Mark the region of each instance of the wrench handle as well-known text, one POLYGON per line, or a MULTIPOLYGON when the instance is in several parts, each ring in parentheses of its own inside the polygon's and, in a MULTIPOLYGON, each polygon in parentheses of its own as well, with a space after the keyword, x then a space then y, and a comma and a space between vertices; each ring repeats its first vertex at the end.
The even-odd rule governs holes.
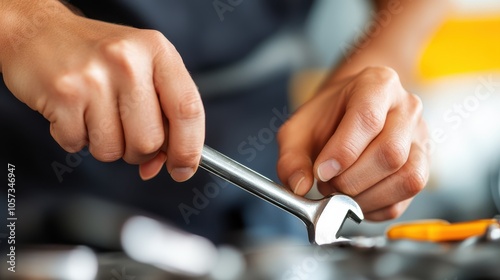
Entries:
POLYGON ((234 184, 260 198, 265 200, 305 221, 311 221, 314 211, 315 205, 312 201, 294 194, 290 190, 279 185, 264 176, 209 147, 206 144, 203 149, 200 163, 200 167, 213 174, 234 184))

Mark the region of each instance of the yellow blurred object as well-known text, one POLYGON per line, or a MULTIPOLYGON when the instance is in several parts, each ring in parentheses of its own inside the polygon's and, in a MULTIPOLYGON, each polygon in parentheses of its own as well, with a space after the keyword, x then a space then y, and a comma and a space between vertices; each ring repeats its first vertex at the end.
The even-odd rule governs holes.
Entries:
POLYGON ((470 237, 483 235, 489 226, 495 224, 499 224, 499 220, 495 219, 481 219, 483 220, 478 220, 456 223, 450 223, 444 220, 426 220, 397 224, 393 225, 387 230, 386 234, 389 239, 410 239, 422 241, 432 241, 436 242, 451 241, 460 241, 470 237))
POLYGON ((294 110, 311 98, 324 80, 329 72, 328 69, 323 69, 319 68, 317 69, 308 69, 300 71, 294 74, 291 80, 289 88, 289 92, 290 102, 293 110, 294 110))
POLYGON ((465 73, 500 71, 500 12, 484 14, 464 15, 455 14, 450 16, 443 24, 430 40, 429 44, 424 49, 418 67, 418 72, 422 79, 431 79, 446 76, 465 73))
MULTIPOLYGON (((453 11, 434 34, 429 38, 429 42, 424 46, 416 67, 418 78, 417 82, 423 82, 437 78, 459 74, 468 74, 480 72, 500 72, 500 10, 470 13, 453 11)), ((314 92, 329 72, 329 69, 317 68, 319 69, 308 69, 300 71, 292 77, 290 88, 291 106, 296 108, 305 102, 314 92)))

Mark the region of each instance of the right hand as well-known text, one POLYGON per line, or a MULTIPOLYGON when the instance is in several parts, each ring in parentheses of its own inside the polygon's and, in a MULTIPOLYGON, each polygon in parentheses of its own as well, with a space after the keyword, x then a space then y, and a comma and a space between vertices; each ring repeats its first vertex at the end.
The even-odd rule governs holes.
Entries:
MULTIPOLYGON (((41 113, 50 123, 50 133, 57 143, 68 152, 77 152, 87 145, 92 155, 100 161, 113 161, 123 158, 127 163, 140 164, 141 178, 146 179, 154 177, 166 161, 167 169, 175 181, 185 181, 194 174, 198 166, 204 141, 205 129, 203 105, 196 86, 185 67, 179 54, 170 42, 157 31, 139 29, 97 21, 77 16, 55 1, 58 11, 56 16, 38 19, 36 33, 28 37, 21 33, 14 37, 17 41, 2 44, 1 66, 5 83, 14 95, 31 108, 41 113)), ((21 32, 23 24, 34 20, 32 1, 14 1, 19 3, 9 4, 19 18, 9 25, 9 32, 21 32)))

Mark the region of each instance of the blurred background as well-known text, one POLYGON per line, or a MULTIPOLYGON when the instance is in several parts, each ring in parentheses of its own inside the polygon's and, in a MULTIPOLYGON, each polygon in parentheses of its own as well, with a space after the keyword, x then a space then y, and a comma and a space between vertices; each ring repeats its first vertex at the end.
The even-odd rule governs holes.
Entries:
MULTIPOLYGON (((176 184, 164 172, 152 181, 142 182, 138 177, 136 167, 121 163, 98 163, 85 151, 75 154, 66 153, 50 138, 46 121, 3 91, 0 104, 1 130, 7 133, 2 139, 1 158, 17 165, 17 213, 19 220, 16 233, 21 245, 52 245, 47 256, 45 247, 26 253, 25 264, 49 267, 63 263, 72 274, 63 279, 83 279, 94 272, 97 261, 104 270, 103 279, 132 279, 147 272, 162 278, 161 270, 188 275, 213 270, 218 265, 235 268, 226 275, 215 275, 214 279, 229 279, 246 269, 241 252, 225 244, 248 250, 263 245, 275 249, 284 244, 307 244, 307 237, 304 225, 294 217, 204 172, 200 172, 187 184, 176 184), (124 250, 137 261, 148 263, 159 270, 139 268, 126 257, 103 254, 124 250), (82 263, 88 266, 87 274, 82 273, 82 263), (144 218, 129 220, 138 214, 144 218), (219 263, 206 260, 219 259, 219 263)), ((432 152, 432 169, 429 183, 399 219, 380 223, 363 222, 360 226, 347 222, 343 234, 347 236, 382 236, 388 226, 397 222, 422 219, 444 219, 450 222, 489 218, 500 212, 500 35, 500 2, 493 0, 454 0, 452 9, 442 24, 422 47, 413 76, 406 88, 422 97, 430 134, 428 145, 432 152)), ((302 28, 284 31, 258 46, 238 66, 206 71, 193 71, 193 77, 199 86, 207 108, 207 143, 233 158, 275 180, 276 145, 273 134, 269 135, 263 149, 250 154, 239 148, 250 137, 269 132, 269 122, 274 118, 282 119, 306 100, 320 83, 330 67, 345 58, 347 48, 362 31, 370 18, 372 8, 366 0, 341 1, 319 0, 314 3, 302 28)), ((214 26, 236 32, 228 17, 223 23, 213 11, 212 3, 207 4, 214 26)), ((6 251, 6 229, 0 229, 2 256, 6 251)), ((245 2, 230 15, 245 14, 245 2)), ((0 219, 5 221, 7 213, 1 209, 0 219)), ((215 49, 225 45, 218 41, 211 47, 215 49)), ((1 192, 0 199, 6 202, 6 192, 1 192)), ((318 197, 314 189, 308 196, 318 197)), ((223 47, 217 54, 224 57, 223 47)))
MULTIPOLYGON (((498 172, 500 161, 500 53, 497 48, 500 44, 500 2, 488 0, 475 1, 463 0, 453 0, 451 10, 441 26, 428 40, 427 44, 423 45, 414 73, 414 80, 407 86, 408 90, 419 95, 424 102, 424 117, 428 123, 430 135, 428 147, 432 152, 432 167, 430 181, 422 193, 418 195, 407 211, 398 220, 382 223, 364 223, 360 226, 349 226, 349 231, 371 235, 381 234, 389 224, 406 220, 440 218, 450 221, 457 221, 491 217, 500 211, 498 196, 498 172)), ((326 73, 328 66, 339 61, 345 54, 345 44, 362 31, 370 12, 370 6, 364 1, 344 1, 345 7, 332 16, 327 5, 336 5, 328 1, 320 1, 308 23, 308 35, 317 54, 321 54, 313 64, 316 66, 297 72, 291 82, 291 102, 297 105, 303 102, 304 92, 311 93, 326 73), (329 36, 332 21, 344 27, 334 36, 329 36)))

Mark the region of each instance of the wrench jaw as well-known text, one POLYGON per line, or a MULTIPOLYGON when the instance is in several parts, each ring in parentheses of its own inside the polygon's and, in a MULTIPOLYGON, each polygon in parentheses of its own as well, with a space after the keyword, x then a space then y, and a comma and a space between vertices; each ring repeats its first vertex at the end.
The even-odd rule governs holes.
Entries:
POLYGON ((309 239, 312 244, 322 245, 331 244, 337 242, 344 242, 349 240, 339 236, 340 231, 346 219, 349 218, 359 224, 364 218, 362 211, 358 204, 351 198, 345 195, 334 195, 324 199, 326 205, 320 213, 318 213, 317 219, 314 219, 315 224, 308 226, 309 239))
MULTIPOLYGON (((346 218, 349 218, 358 224, 359 224, 363 221, 364 217, 363 213, 362 212, 360 208, 358 213, 357 213, 351 210, 349 210, 346 216, 346 218)), ((359 206, 358 207, 359 209, 359 206)))

